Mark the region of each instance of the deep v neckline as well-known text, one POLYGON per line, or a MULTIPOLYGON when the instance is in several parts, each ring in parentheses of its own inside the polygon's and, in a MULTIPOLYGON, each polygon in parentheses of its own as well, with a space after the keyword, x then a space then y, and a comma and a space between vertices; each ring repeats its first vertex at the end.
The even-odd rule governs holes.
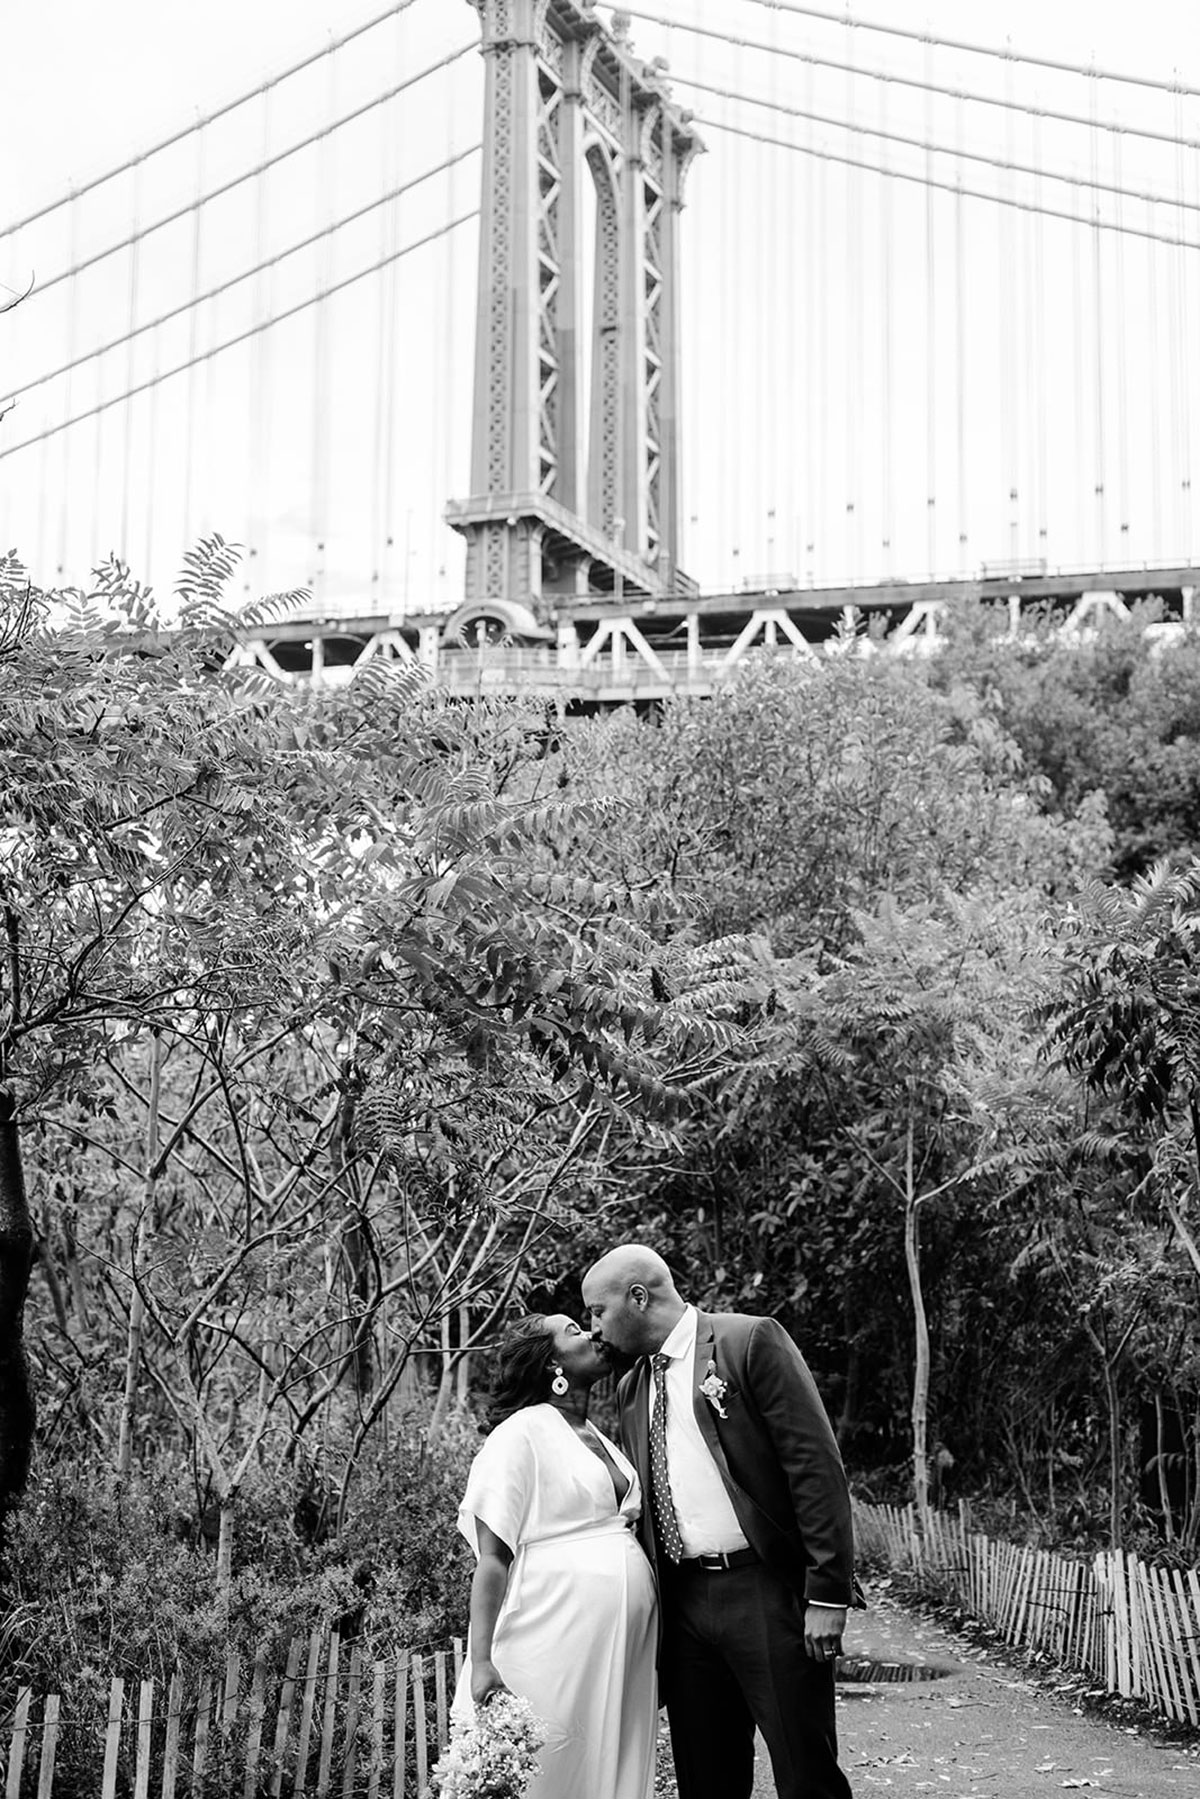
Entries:
POLYGON ((621 1511, 632 1487, 632 1479, 616 1463, 605 1440, 595 1426, 585 1421, 584 1430, 591 1438, 590 1444, 583 1433, 576 1431, 564 1414, 555 1407, 557 1413, 572 1436, 586 1453, 599 1463, 607 1476, 617 1512, 621 1511), (618 1489, 618 1480, 624 1482, 623 1490, 618 1489))

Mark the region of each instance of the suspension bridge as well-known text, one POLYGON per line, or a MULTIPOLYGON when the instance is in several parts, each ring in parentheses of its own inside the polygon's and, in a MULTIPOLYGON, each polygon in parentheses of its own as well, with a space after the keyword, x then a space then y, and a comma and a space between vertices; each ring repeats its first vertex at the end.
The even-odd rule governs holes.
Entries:
POLYGON ((587 0, 398 0, 347 23, 262 79, 17 209, 0 238, 0 533, 42 588, 89 587, 89 571, 110 555, 168 593, 186 547, 213 532, 242 545, 243 597, 304 590, 292 615, 244 652, 282 679, 345 680, 376 655, 418 659, 461 688, 533 686, 610 701, 709 688, 753 648, 811 653, 847 619, 877 618, 896 644, 920 645, 946 606, 973 597, 1056 607, 1070 629, 1153 598, 1168 621, 1191 613, 1200 547, 1192 474, 1200 443, 1200 90, 1181 76, 1188 28, 1145 20, 1136 52, 1089 61, 1040 31, 1021 44, 969 40, 903 5, 876 19, 791 0, 668 0, 616 9, 587 0))

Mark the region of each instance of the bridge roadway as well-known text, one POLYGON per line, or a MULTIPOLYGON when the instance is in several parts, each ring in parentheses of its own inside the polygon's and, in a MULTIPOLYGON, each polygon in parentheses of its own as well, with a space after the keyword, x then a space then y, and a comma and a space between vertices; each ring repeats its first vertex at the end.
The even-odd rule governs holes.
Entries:
POLYGON ((1023 613, 1045 607, 1067 633, 1093 628, 1104 614, 1126 617, 1137 602, 1158 601, 1163 622, 1150 628, 1167 633, 1191 620, 1200 584, 1200 564, 1170 566, 1074 571, 986 572, 978 578, 815 588, 765 585, 752 591, 647 599, 642 595, 545 596, 537 612, 517 602, 489 601, 438 614, 384 614, 345 598, 251 632, 233 660, 260 666, 280 681, 330 685, 349 681, 377 656, 421 664, 439 684, 464 694, 542 693, 585 708, 659 700, 671 693, 709 694, 753 651, 782 651, 813 658, 844 638, 845 629, 871 629, 873 641, 897 653, 932 650, 947 610, 974 601, 991 602, 1007 610, 1009 632, 1017 632, 1023 613))

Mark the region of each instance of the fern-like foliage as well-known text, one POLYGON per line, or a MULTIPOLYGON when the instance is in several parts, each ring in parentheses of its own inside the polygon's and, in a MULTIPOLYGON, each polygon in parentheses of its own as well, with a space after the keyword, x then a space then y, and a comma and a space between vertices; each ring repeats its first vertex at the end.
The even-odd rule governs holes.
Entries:
POLYGON ((181 604, 181 620, 186 627, 197 629, 229 628, 235 615, 225 602, 225 591, 236 572, 242 556, 242 546, 228 543, 215 532, 185 552, 182 570, 175 584, 175 592, 181 604))
POLYGON ((1125 890, 1092 883, 1081 893, 1074 917, 1070 956, 1061 992, 1041 1010, 1049 1054, 1084 1076, 1089 1086, 1118 1095, 1141 1122, 1163 1117, 1176 1094, 1192 1105, 1200 1085, 1200 862, 1179 870, 1163 861, 1125 890))

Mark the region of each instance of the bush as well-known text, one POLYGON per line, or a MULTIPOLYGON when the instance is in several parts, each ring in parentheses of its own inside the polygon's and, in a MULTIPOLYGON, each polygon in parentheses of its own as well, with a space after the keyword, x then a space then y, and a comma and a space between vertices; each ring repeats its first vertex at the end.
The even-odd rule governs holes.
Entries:
POLYGON ((189 1468, 159 1464, 135 1474, 122 1488, 101 1468, 43 1467, 11 1529, 3 1578, 7 1627, 0 1639, 0 1668, 7 1682, 62 1694, 64 1716, 85 1714, 104 1701, 112 1675, 167 1680, 176 1666, 189 1678, 221 1667, 231 1648, 248 1660, 264 1646, 271 1666, 282 1665, 290 1638, 319 1626, 336 1625, 344 1640, 360 1639, 367 1654, 385 1655, 402 1646, 443 1645, 466 1628, 471 1557, 455 1530, 458 1504, 480 1435, 472 1420, 453 1419, 429 1446, 422 1420, 414 1419, 362 1466, 342 1531, 332 1532, 333 1494, 314 1507, 311 1480, 298 1489, 295 1474, 260 1471, 244 1490, 238 1506, 233 1586, 226 1606, 217 1599, 212 1521, 197 1512, 189 1468))

